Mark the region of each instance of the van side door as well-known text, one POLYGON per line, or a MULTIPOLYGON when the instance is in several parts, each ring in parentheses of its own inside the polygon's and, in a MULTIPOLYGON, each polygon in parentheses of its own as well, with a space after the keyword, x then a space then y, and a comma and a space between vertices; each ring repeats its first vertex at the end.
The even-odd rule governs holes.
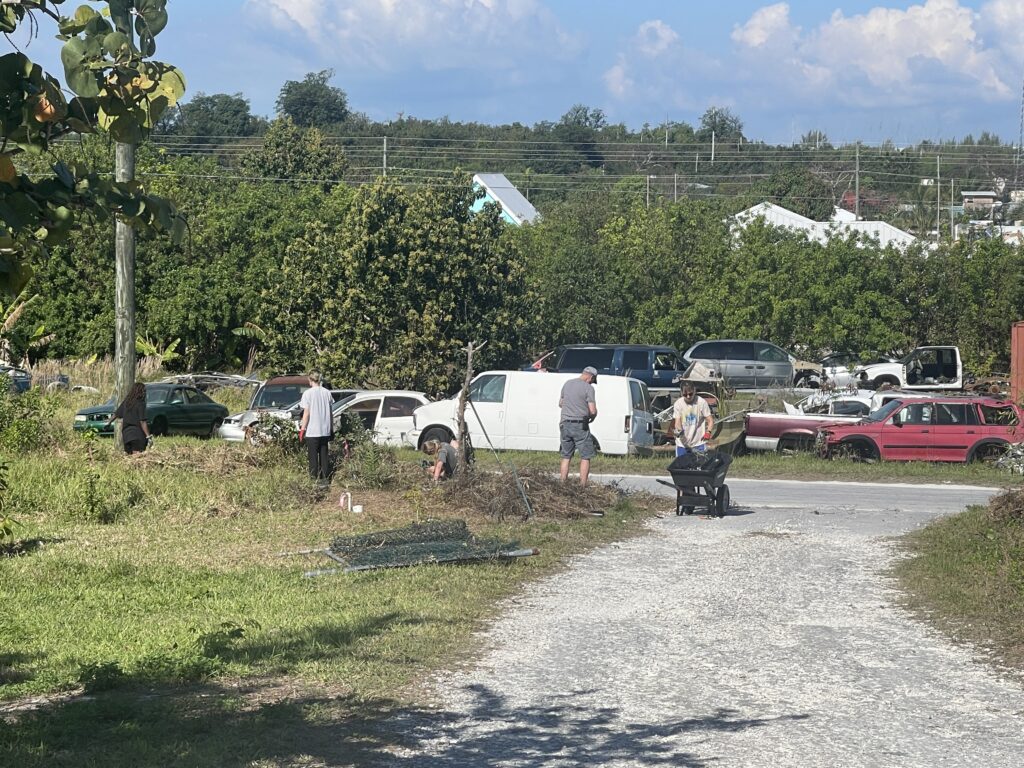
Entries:
POLYGON ((648 449, 652 447, 654 442, 654 419, 650 409, 650 398, 646 387, 642 382, 632 380, 628 382, 631 402, 631 412, 628 417, 625 431, 629 433, 629 449, 648 449))
POLYGON ((474 380, 470 386, 469 395, 470 401, 466 409, 466 423, 475 449, 487 449, 488 441, 496 450, 505 448, 506 430, 506 407, 508 392, 508 377, 503 374, 484 374, 474 380))
POLYGON ((738 341, 734 342, 722 342, 725 347, 724 358, 722 365, 723 373, 727 385, 734 388, 753 388, 757 386, 757 374, 756 367, 758 363, 755 357, 754 346, 751 342, 738 341))
POLYGON ((755 386, 760 388, 779 387, 788 387, 793 386, 794 370, 788 354, 780 348, 766 342, 754 343, 755 359, 755 386))

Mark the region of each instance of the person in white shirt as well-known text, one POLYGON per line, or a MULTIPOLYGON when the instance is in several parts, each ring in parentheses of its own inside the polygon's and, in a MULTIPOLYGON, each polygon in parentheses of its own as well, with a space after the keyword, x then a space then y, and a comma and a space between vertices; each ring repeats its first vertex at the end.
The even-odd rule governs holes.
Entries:
POLYGON ((673 406, 674 428, 676 439, 676 456, 681 456, 689 452, 706 452, 706 444, 711 438, 713 419, 708 403, 697 395, 693 384, 683 383, 682 395, 673 406))
POLYGON ((310 478, 321 483, 327 483, 330 474, 328 444, 332 437, 332 408, 333 400, 330 393, 321 385, 321 374, 312 371, 309 375, 310 388, 303 393, 300 403, 303 412, 299 432, 300 442, 305 442, 307 447, 310 478))

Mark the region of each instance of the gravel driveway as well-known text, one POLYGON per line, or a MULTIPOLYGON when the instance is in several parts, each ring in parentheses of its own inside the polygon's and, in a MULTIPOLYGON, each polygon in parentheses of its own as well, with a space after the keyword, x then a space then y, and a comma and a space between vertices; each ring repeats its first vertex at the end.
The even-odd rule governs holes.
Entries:
MULTIPOLYGON (((911 491, 889 511, 857 511, 856 494, 843 506, 741 507, 722 521, 670 516, 651 522, 649 535, 576 558, 566 571, 530 586, 484 634, 485 652, 472 667, 436 680, 437 716, 428 722, 404 723, 411 748, 396 752, 393 764, 419 766, 884 766, 1018 768, 1024 761, 1024 692, 1019 684, 1004 679, 901 609, 885 571, 899 555, 889 537, 919 526, 935 514, 915 502, 911 491)), ((734 503, 744 503, 734 488, 734 503)))

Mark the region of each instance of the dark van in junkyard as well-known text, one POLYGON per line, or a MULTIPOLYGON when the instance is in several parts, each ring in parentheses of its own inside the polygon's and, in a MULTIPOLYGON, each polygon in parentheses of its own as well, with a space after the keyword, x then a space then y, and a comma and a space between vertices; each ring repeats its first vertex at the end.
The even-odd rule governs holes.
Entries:
POLYGON ((582 372, 585 367, 594 367, 599 374, 630 377, 642 381, 650 389, 667 389, 679 386, 674 382, 682 371, 677 350, 671 346, 628 344, 578 344, 560 346, 528 366, 523 370, 544 370, 561 373, 571 373, 582 372))

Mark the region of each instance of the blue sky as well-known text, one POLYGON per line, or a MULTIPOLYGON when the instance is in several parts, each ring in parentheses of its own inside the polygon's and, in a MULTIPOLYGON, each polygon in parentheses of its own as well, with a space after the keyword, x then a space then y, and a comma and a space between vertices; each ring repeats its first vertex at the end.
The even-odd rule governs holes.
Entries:
MULTIPOLYGON (((822 0, 693 2, 546 0, 169 0, 170 24, 158 41, 158 58, 178 64, 187 74, 190 92, 242 92, 258 114, 271 115, 281 83, 318 69, 335 69, 334 84, 347 92, 352 107, 382 121, 406 115, 497 123, 555 121, 575 102, 603 109, 610 121, 637 127, 674 119, 696 124, 708 105, 727 106, 743 119, 748 137, 786 143, 811 129, 822 129, 834 140, 913 142, 925 138, 952 138, 988 130, 1017 141, 1024 60, 1024 0, 919 0, 915 2, 822 0)), ((35 56, 54 47, 40 39, 35 56)))

